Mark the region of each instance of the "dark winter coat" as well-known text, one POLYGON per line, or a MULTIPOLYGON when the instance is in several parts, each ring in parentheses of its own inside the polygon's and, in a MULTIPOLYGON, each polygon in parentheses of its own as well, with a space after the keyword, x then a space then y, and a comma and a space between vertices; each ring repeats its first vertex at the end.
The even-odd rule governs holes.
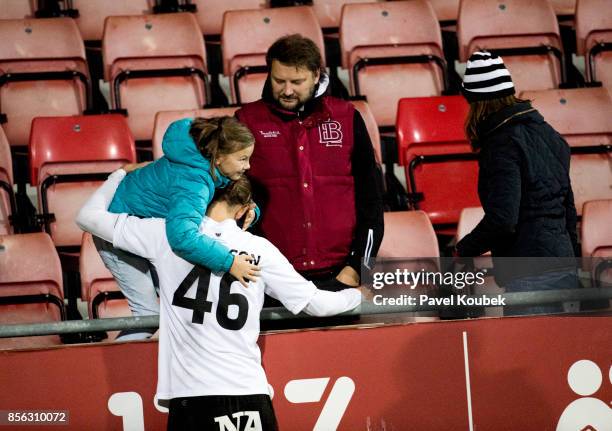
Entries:
POLYGON ((529 103, 525 102, 501 110, 490 116, 479 125, 478 132, 480 140, 478 193, 486 215, 472 232, 457 244, 457 255, 462 256, 477 256, 491 250, 493 257, 573 257, 578 250, 576 227, 577 217, 569 175, 570 157, 570 148, 563 138, 557 133, 529 103))

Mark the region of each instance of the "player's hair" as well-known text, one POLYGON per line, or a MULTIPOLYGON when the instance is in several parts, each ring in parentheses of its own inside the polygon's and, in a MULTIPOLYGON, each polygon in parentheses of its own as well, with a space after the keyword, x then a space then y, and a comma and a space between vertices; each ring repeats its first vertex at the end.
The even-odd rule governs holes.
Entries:
POLYGON ((465 121, 465 133, 469 140, 474 151, 479 151, 481 147, 481 144, 478 133, 478 129, 480 125, 486 118, 504 108, 519 103, 526 102, 526 100, 519 99, 513 95, 487 100, 477 101, 470 103, 470 109, 465 121))
POLYGON ((244 149, 254 144, 255 140, 252 134, 248 128, 234 117, 224 116, 220 117, 206 118, 196 117, 193 121, 189 132, 196 144, 198 149, 203 156, 210 160, 210 171, 214 180, 216 180, 215 169, 216 161, 219 155, 230 154, 244 149))
POLYGON ((238 180, 232 181, 226 188, 216 190, 214 200, 217 201, 223 201, 232 206, 243 206, 252 203, 252 192, 251 183, 245 175, 242 175, 238 180))
POLYGON ((271 70, 272 62, 275 59, 284 65, 297 67, 304 67, 315 74, 318 72, 324 72, 323 63, 321 53, 317 45, 310 39, 298 34, 294 34, 282 37, 275 41, 268 50, 266 56, 266 63, 269 71, 271 70))

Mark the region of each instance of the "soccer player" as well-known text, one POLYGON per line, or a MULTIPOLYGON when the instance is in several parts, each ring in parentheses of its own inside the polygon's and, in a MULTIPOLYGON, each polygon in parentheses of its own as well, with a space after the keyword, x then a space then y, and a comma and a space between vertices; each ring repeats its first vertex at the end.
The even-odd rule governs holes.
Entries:
POLYGON ((112 214, 107 209, 117 187, 126 174, 124 170, 117 170, 90 198, 78 215, 77 222, 81 228, 110 242, 116 247, 149 259, 159 274, 161 311, 160 318, 157 399, 170 400, 168 430, 223 430, 229 428, 256 430, 276 430, 277 426, 265 373, 261 365, 261 354, 256 342, 259 334, 259 316, 264 300, 264 292, 279 300, 293 313, 305 312, 317 316, 327 316, 350 310, 361 303, 361 294, 358 289, 350 288, 335 292, 322 291, 298 274, 283 255, 267 240, 241 230, 236 223, 250 208, 251 192, 249 181, 244 176, 220 192, 208 209, 201 225, 201 232, 224 244, 237 255, 249 255, 260 269, 259 278, 245 288, 228 273, 217 273, 200 266, 195 266, 172 252, 165 233, 165 220, 157 218, 142 219, 124 214, 112 214))

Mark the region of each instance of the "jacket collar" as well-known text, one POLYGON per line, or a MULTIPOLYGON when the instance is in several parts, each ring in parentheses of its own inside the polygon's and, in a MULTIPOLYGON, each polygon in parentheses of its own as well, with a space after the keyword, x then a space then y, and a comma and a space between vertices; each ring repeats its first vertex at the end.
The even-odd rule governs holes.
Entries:
POLYGON ((493 132, 509 124, 512 124, 518 121, 527 121, 529 120, 537 122, 543 121, 543 118, 539 112, 534 108, 532 106, 530 102, 521 102, 514 105, 505 107, 498 111, 492 114, 481 122, 478 126, 478 135, 481 139, 493 132))
POLYGON ((290 121, 296 119, 300 119, 305 127, 310 128, 315 127, 321 123, 327 121, 331 118, 331 112, 326 102, 325 96, 328 94, 329 78, 326 74, 322 74, 319 82, 315 87, 314 96, 304 104, 304 106, 298 111, 291 111, 283 108, 273 99, 270 81, 270 76, 266 80, 262 94, 262 99, 273 113, 284 121, 290 121))

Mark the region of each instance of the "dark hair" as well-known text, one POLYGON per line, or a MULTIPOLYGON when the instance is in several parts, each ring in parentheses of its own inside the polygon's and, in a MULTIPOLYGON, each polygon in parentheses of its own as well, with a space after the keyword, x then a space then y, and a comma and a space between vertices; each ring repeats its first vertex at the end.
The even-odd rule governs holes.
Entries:
POLYGON ((215 168, 217 157, 224 154, 230 154, 244 149, 254 144, 255 140, 249 129, 234 117, 224 116, 222 117, 204 118, 196 117, 192 123, 189 133, 195 142, 200 153, 210 161, 211 168, 210 169, 213 179, 216 179, 215 168))
POLYGON ((229 206, 243 206, 252 203, 252 191, 250 182, 246 176, 242 175, 238 180, 233 181, 226 187, 222 189, 217 189, 213 200, 226 202, 229 206))
POLYGON ((314 73, 315 75, 319 72, 324 72, 321 53, 317 45, 310 39, 298 34, 294 34, 282 37, 275 41, 268 50, 266 56, 266 63, 269 71, 271 68, 273 60, 277 60, 284 65, 293 66, 297 68, 303 67, 314 73))
POLYGON ((476 151, 480 150, 481 145, 478 134, 478 130, 479 124, 492 114, 506 107, 514 105, 518 103, 523 103, 528 101, 517 98, 513 95, 503 97, 473 102, 470 103, 470 109, 464 125, 466 135, 470 142, 473 150, 476 151))

